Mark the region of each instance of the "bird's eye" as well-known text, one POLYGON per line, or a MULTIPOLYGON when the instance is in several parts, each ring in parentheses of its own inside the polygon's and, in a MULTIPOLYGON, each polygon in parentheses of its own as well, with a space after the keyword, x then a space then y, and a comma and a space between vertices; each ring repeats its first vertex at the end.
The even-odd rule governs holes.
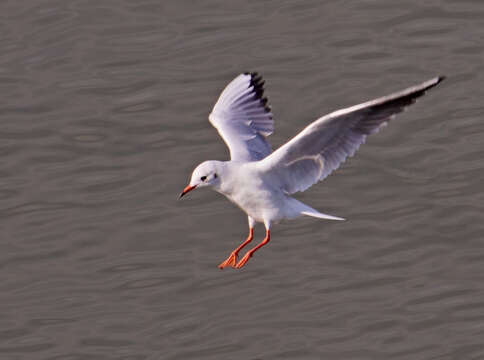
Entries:
POLYGON ((200 179, 203 181, 204 181, 208 178, 206 176, 202 176, 200 179))

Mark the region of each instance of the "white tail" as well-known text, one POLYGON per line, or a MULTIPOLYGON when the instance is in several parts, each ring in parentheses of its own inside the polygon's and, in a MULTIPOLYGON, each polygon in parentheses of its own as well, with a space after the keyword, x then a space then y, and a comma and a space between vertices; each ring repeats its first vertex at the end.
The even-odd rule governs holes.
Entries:
POLYGON ((311 211, 302 211, 301 214, 309 216, 323 219, 336 220, 345 220, 344 218, 333 216, 321 213, 315 210, 311 211))
POLYGON ((320 212, 305 204, 293 198, 288 198, 288 202, 291 204, 294 211, 296 215, 295 218, 299 215, 304 215, 318 218, 322 219, 335 220, 344 220, 346 219, 342 218, 325 214, 321 213, 320 212))

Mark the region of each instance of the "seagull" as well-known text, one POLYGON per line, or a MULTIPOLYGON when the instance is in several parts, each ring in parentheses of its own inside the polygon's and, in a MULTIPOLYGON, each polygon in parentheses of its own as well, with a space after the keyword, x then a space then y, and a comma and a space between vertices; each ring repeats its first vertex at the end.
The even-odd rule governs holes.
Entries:
POLYGON ((227 161, 206 161, 197 166, 193 172, 188 186, 183 189, 180 198, 196 188, 209 187, 222 194, 244 211, 248 215, 249 233, 247 239, 231 252, 227 259, 219 265, 220 270, 228 266, 241 269, 256 252, 270 241, 270 229, 272 224, 284 219, 292 219, 303 216, 332 220, 344 220, 343 218, 322 213, 292 197, 294 193, 304 191, 314 184, 324 179, 335 170, 365 142, 368 135, 375 133, 427 91, 441 82, 446 77, 440 76, 401 91, 353 106, 335 111, 321 117, 309 125, 293 138, 273 152, 266 138, 274 132, 273 116, 264 93, 264 81, 257 72, 239 74, 226 86, 214 106, 209 118, 210 123, 215 127, 229 149, 231 159, 227 161), (247 251, 238 262, 238 253, 253 240, 253 231, 257 222, 263 223, 266 230, 265 238, 258 245, 247 251))

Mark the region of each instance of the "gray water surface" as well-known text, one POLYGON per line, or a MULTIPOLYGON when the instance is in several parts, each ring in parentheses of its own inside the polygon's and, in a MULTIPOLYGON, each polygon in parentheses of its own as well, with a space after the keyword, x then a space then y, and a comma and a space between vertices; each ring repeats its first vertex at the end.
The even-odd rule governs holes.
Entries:
MULTIPOLYGON (((5 1, 0 4, 0 359, 386 359, 484 359, 484 275, 483 166, 484 2, 475 0, 343 1, 83 1, 5 1), (357 154, 323 182, 296 197, 321 211, 349 219, 343 223, 306 218, 273 226, 271 243, 259 251, 242 271, 216 268, 247 235, 246 215, 215 192, 197 190, 179 202, 176 197, 188 181, 192 168, 205 159, 228 159, 226 147, 206 119, 223 86, 242 71, 259 71, 266 80, 266 89, 276 121, 276 132, 269 138, 275 149, 322 114, 407 87, 444 73, 448 78, 363 146, 357 154)), ((258 226, 255 235, 262 239, 263 228, 258 226)))

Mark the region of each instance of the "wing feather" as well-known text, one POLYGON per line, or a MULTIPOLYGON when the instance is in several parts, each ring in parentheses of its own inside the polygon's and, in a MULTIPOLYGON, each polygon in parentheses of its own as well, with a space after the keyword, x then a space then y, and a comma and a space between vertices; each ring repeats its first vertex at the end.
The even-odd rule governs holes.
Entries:
POLYGON ((271 145, 266 141, 266 137, 272 134, 274 127, 272 114, 270 108, 267 104, 267 98, 263 97, 264 91, 264 82, 260 76, 256 73, 245 73, 238 76, 223 90, 210 115, 209 120, 213 126, 217 129, 220 135, 228 146, 232 160, 239 161, 255 161, 263 159, 272 152, 271 145))
POLYGON ((325 178, 345 161, 348 156, 353 156, 361 144, 365 142, 368 135, 378 132, 380 128, 387 124, 396 114, 402 112, 405 108, 413 103, 428 90, 442 81, 445 77, 437 77, 419 85, 408 88, 402 91, 354 106, 335 111, 318 119, 308 126, 295 137, 263 160, 259 165, 263 171, 267 172, 277 185, 289 194, 305 190, 312 185, 325 178))

